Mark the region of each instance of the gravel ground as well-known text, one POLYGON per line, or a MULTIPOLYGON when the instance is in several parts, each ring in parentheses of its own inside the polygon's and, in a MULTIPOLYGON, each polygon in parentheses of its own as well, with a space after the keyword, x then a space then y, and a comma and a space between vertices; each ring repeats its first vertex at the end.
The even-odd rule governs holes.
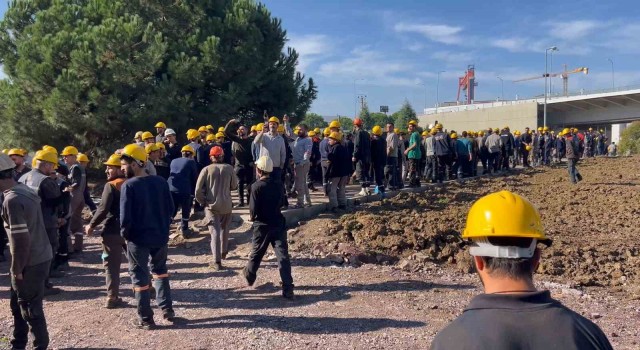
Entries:
MULTIPOLYGON (((347 263, 338 265, 325 256, 319 257, 304 249, 292 251, 293 273, 296 286, 296 299, 291 302, 280 297, 279 277, 274 255, 268 255, 254 287, 246 287, 240 273, 249 250, 249 225, 237 217, 230 245, 232 252, 224 264, 226 270, 215 272, 209 269, 210 255, 208 238, 201 227, 201 237, 187 242, 176 242, 170 249, 169 265, 175 310, 179 318, 174 325, 160 320, 160 314, 156 312, 157 331, 136 330, 130 323, 135 317, 135 307, 112 310, 102 308, 105 296, 104 279, 100 258, 99 237, 87 238, 85 254, 72 261, 68 276, 53 281, 65 291, 59 295, 46 298, 45 308, 51 339, 51 349, 83 348, 108 349, 166 348, 201 349, 255 349, 268 347, 284 349, 318 348, 323 349, 423 349, 428 347, 435 334, 460 313, 472 297, 482 291, 475 275, 460 272, 454 264, 427 261, 419 271, 406 271, 397 266, 365 264, 357 268, 347 263)), ((640 300, 621 286, 603 283, 599 286, 584 286, 556 275, 537 275, 539 287, 550 289, 553 296, 601 326, 616 349, 640 349, 640 300)), ((7 263, 0 263, 0 348, 7 347, 12 327, 9 305, 7 263)), ((134 304, 129 277, 123 269, 122 286, 125 301, 134 304)), ((627 195, 637 194, 637 172, 633 181, 627 179, 627 195)), ((305 236, 297 233, 293 238, 299 242, 305 236)), ((535 174, 531 184, 539 185, 535 174)), ((590 167, 584 167, 583 175, 588 174, 590 167)), ((302 227, 316 225, 314 220, 302 227)))

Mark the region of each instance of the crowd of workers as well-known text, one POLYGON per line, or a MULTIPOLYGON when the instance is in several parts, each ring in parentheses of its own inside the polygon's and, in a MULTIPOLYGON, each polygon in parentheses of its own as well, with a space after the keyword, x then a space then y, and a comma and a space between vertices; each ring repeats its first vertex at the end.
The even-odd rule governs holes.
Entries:
POLYGON ((447 131, 437 122, 423 130, 415 120, 408 123, 406 133, 391 123, 365 130, 362 119, 356 118, 351 126, 332 121, 324 130, 310 129, 303 123, 292 129, 287 116, 282 119, 272 117, 257 125, 247 126, 234 119, 218 129, 208 126, 187 130, 185 143, 179 142, 176 132, 161 122, 155 125, 156 133, 137 132, 133 143, 115 151, 104 163, 107 180, 97 207, 88 195, 86 169, 90 159, 73 146, 67 146, 59 153, 53 146, 45 146, 31 157, 22 149, 7 149, 0 156, 0 188, 3 192, 2 218, 7 232, 2 232, 0 251, 2 259, 8 235, 12 256, 10 267, 12 274, 11 304, 15 325, 13 347, 24 348, 30 326, 36 348, 46 347, 48 339, 42 306, 42 296, 60 292, 49 279, 63 277, 71 257, 82 253, 84 235, 92 235, 101 224, 103 260, 106 271, 107 308, 117 308, 123 305, 119 290, 122 255, 126 253, 139 316, 135 323, 139 328, 150 329, 155 326, 150 300, 154 297, 165 318, 170 321, 175 318, 166 263, 170 225, 180 211, 179 231, 186 239, 193 236, 188 224, 192 211, 204 211, 211 238, 211 269, 221 270, 227 253, 232 209, 248 206, 253 227, 253 248, 243 274, 248 286, 254 283, 262 259, 269 245, 273 247, 278 261, 284 298, 294 297, 283 210, 311 206, 310 191, 317 191, 313 183, 320 183, 334 213, 346 210, 346 185, 356 177, 362 197, 374 193, 384 199, 386 188, 419 187, 422 181, 435 182, 477 175, 481 164, 483 174, 507 171, 514 166, 547 165, 567 157, 571 182, 583 179, 575 167, 577 159, 605 154, 606 138, 603 133, 566 128, 557 134, 545 127, 511 133, 509 127, 479 131, 447 131), (83 223, 83 209, 88 205, 92 214, 88 224, 83 223), (238 202, 234 204, 231 193, 238 190, 238 202), (297 202, 289 205, 289 198, 297 202))

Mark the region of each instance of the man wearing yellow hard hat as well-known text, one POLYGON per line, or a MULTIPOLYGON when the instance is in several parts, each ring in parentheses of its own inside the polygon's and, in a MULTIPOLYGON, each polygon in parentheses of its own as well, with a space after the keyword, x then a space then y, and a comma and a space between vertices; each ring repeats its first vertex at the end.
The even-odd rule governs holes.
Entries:
MULTIPOLYGON (((85 191, 84 189, 83 195, 85 203, 89 208, 92 214, 93 213, 94 213, 97 208, 96 204, 95 204, 91 198, 88 186, 85 186, 85 191)), ((90 161, 87 155, 83 153, 79 153, 77 157, 77 160, 80 165, 85 171, 85 174, 90 161)))
POLYGON ((532 149, 533 138, 530 132, 530 131, 529 127, 526 127, 524 132, 520 139, 521 143, 522 164, 524 168, 530 167, 529 158, 530 153, 532 149))
POLYGON ((470 241, 470 253, 473 257, 473 263, 483 285, 484 293, 473 298, 462 314, 436 335, 431 345, 431 350, 457 349, 613 349, 607 338, 597 325, 552 298, 548 290, 538 291, 533 280, 533 276, 540 263, 541 258, 540 243, 550 245, 551 241, 546 235, 538 210, 526 199, 507 190, 487 195, 474 203, 469 212, 462 237, 470 241))
POLYGON ((83 241, 84 231, 83 226, 82 211, 85 205, 84 197, 84 193, 86 185, 86 173, 77 160, 79 152, 77 148, 73 146, 66 146, 61 153, 65 163, 69 168, 68 182, 71 184, 67 189, 71 196, 70 213, 71 213, 70 224, 70 232, 74 237, 73 249, 74 253, 82 253, 83 249, 83 241))
POLYGON ((155 127, 157 134, 155 137, 155 141, 156 143, 161 142, 161 143, 164 142, 165 132, 167 129, 167 127, 165 123, 163 122, 159 122, 155 124, 155 127))
POLYGON ((121 156, 113 153, 104 164, 106 167, 105 173, 108 181, 104 186, 102 193, 100 205, 98 207, 89 224, 85 226, 85 233, 90 237, 94 230, 99 224, 103 224, 104 228, 101 233, 102 241, 102 257, 105 270, 107 293, 107 298, 104 306, 109 309, 117 308, 123 306, 124 302, 120 297, 119 289, 120 283, 120 269, 124 250, 123 247, 127 244, 120 234, 120 196, 121 188, 126 178, 121 170, 121 156))
POLYGON ((573 184, 576 184, 580 181, 582 181, 582 176, 578 170, 576 166, 578 161, 580 157, 580 147, 579 143, 580 141, 577 135, 573 134, 570 128, 565 128, 562 132, 565 144, 565 149, 568 169, 570 180, 573 184))
POLYGON ((32 170, 25 164, 25 157, 27 154, 26 150, 22 149, 15 148, 9 150, 7 154, 13 161, 15 165, 14 172, 14 179, 17 181, 25 174, 32 170))
POLYGON ((129 269, 137 306, 138 317, 135 322, 135 327, 147 330, 154 329, 156 325, 153 317, 154 313, 150 304, 150 275, 152 274, 154 286, 156 291, 156 303, 161 310, 164 319, 172 322, 176 316, 173 309, 167 262, 169 232, 174 206, 167 182, 159 176, 151 176, 146 173, 144 163, 148 162, 146 150, 135 143, 122 148, 120 162, 122 171, 127 179, 121 187, 120 212, 120 233, 127 243, 126 253, 129 264, 129 269))
POLYGON ((188 225, 193 201, 193 196, 198 174, 198 167, 196 162, 193 158, 195 151, 188 145, 183 147, 182 152, 182 157, 172 161, 170 165, 170 175, 168 181, 170 191, 175 207, 173 212, 171 218, 175 218, 179 209, 181 211, 181 222, 180 229, 184 238, 191 238, 192 233, 188 225))
POLYGON ((285 168, 287 157, 285 142, 284 138, 277 131, 280 122, 278 118, 273 116, 268 119, 268 132, 262 131, 259 130, 254 142, 258 158, 261 156, 268 156, 271 160, 273 164, 273 168, 270 176, 274 181, 278 181, 283 187, 283 194, 284 192, 284 187, 282 181, 282 173, 285 168))

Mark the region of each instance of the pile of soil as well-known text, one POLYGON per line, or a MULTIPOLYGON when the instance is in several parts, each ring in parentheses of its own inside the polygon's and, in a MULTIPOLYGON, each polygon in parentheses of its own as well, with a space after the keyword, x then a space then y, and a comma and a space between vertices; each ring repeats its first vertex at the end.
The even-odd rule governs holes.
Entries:
POLYGON ((403 269, 418 270, 429 264, 454 267, 465 272, 470 272, 470 257, 464 248, 465 243, 461 238, 468 210, 475 200, 487 194, 502 190, 509 190, 524 196, 539 208, 547 234, 555 241, 552 246, 543 250, 543 258, 538 272, 562 282, 585 286, 597 285, 620 286, 637 285, 640 278, 640 242, 637 238, 637 221, 640 216, 640 179, 640 158, 601 158, 582 161, 578 166, 585 179, 577 185, 569 183, 566 167, 526 169, 509 176, 489 177, 437 187, 430 187, 421 193, 402 193, 391 199, 358 207, 356 212, 337 218, 322 218, 311 221, 292 232, 292 249, 326 257, 332 261, 358 265, 362 263, 399 263, 403 269))

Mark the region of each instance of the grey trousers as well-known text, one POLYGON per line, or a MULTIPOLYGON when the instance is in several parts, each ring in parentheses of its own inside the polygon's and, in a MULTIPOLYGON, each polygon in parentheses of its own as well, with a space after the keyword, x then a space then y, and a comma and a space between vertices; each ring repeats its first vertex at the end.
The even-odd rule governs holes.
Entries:
POLYGON ((118 234, 111 234, 102 236, 102 245, 103 251, 102 255, 103 265, 105 269, 106 284, 107 290, 107 298, 113 300, 118 298, 119 296, 120 276, 121 266, 123 259, 124 248, 126 244, 125 240, 118 234))
POLYGON ((349 179, 348 175, 344 177, 335 177, 330 179, 329 196, 329 201, 331 209, 335 208, 340 205, 341 206, 346 206, 346 186, 348 183, 349 179))
POLYGON ((297 193, 297 204, 300 205, 307 204, 311 204, 311 201, 309 193, 309 189, 307 185, 307 176, 309 172, 310 168, 310 163, 306 161, 306 163, 295 165, 295 189, 297 193))
POLYGON ((232 215, 231 213, 225 214, 214 214, 208 211, 207 212, 207 217, 209 220, 208 226, 211 237, 211 250, 214 258, 214 262, 219 263, 222 259, 222 254, 228 253, 229 226, 230 226, 232 215))

